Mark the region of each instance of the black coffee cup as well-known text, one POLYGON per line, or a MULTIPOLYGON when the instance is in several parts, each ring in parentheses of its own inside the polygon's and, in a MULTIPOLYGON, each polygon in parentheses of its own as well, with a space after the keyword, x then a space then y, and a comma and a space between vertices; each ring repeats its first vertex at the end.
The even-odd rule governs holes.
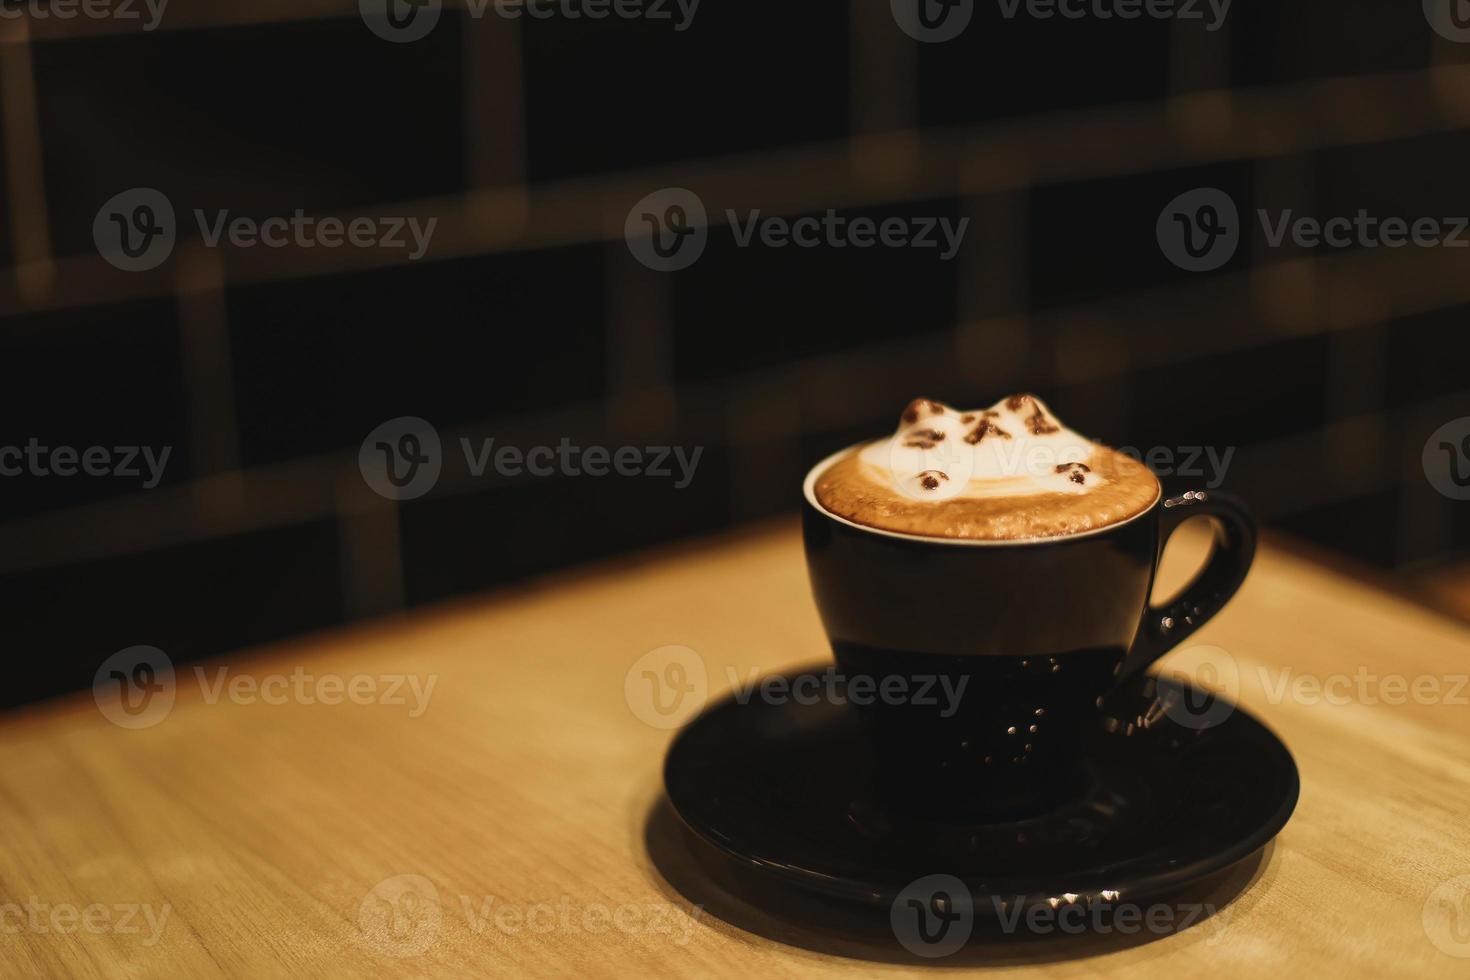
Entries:
POLYGON ((1087 533, 1024 541, 979 541, 895 533, 861 525, 826 511, 815 498, 814 481, 847 450, 814 466, 804 481, 803 534, 811 586, 838 668, 850 691, 859 677, 865 698, 848 698, 862 717, 875 759, 876 787, 884 805, 921 815, 1016 819, 1042 812, 1082 793, 1087 740, 1105 737, 1099 709, 1109 691, 1146 668, 1218 612, 1245 579, 1255 551, 1256 523, 1239 501, 1222 493, 1198 491, 1162 499, 1132 518, 1087 533), (1166 608, 1149 604, 1163 543, 1182 522, 1198 515, 1216 525, 1211 553, 1201 570, 1166 608))

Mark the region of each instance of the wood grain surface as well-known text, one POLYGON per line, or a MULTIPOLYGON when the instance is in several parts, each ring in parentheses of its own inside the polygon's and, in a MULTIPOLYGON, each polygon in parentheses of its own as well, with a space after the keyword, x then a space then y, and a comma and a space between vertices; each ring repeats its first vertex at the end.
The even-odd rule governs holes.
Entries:
MULTIPOLYGON (((670 644, 695 651, 715 698, 737 677, 820 660, 826 654, 793 524, 785 522, 256 652, 176 672, 173 707, 140 728, 111 723, 90 692, 0 718, 0 977, 443 977, 495 975, 795 977, 853 972, 888 975, 933 969, 843 910, 787 904, 706 872, 661 800, 660 762, 673 730, 639 695, 639 658, 670 644)), ((1161 665, 1228 688, 1287 741, 1302 772, 1297 813, 1260 864, 1233 883, 1214 916, 1170 935, 1061 938, 986 948, 939 964, 997 974, 1072 977, 1470 977, 1470 851, 1470 635, 1463 626, 1267 544, 1245 588, 1224 614, 1161 665)), ((1165 579, 1178 582, 1202 544, 1196 534, 1171 548, 1165 579)))

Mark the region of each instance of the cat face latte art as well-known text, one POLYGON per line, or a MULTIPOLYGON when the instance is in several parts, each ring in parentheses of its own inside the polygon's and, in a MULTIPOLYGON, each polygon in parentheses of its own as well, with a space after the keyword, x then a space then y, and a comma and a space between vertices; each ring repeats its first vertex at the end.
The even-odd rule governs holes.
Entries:
POLYGON ((1161 492, 1157 478, 1140 462, 1067 429, 1036 397, 1020 393, 984 409, 961 411, 928 399, 917 399, 905 407, 894 435, 857 447, 817 475, 814 490, 819 505, 835 516, 875 529, 932 537, 1008 541, 1065 536, 1098 530, 1140 515, 1156 502, 1161 492))

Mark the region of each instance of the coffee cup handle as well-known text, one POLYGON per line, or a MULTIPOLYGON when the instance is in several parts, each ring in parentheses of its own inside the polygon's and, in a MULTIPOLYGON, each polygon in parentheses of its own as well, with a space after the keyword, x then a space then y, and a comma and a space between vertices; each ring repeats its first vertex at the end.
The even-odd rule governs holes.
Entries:
POLYGON ((1257 523, 1242 502, 1230 495, 1204 491, 1193 491, 1164 500, 1160 521, 1159 549, 1155 559, 1156 566, 1171 535, 1188 519, 1208 516, 1214 524, 1213 542, 1207 560, 1195 577, 1165 606, 1148 605, 1141 628, 1124 663, 1123 677, 1140 673, 1196 631, 1225 605, 1245 579, 1254 558, 1257 535, 1257 523))

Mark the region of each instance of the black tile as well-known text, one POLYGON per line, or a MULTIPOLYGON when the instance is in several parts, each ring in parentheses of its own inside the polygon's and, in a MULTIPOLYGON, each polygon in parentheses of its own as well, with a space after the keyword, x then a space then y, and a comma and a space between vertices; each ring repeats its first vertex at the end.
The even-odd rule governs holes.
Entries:
POLYGON ((1031 236, 1029 252, 1030 290, 1032 306, 1042 309, 1079 303, 1121 291, 1203 279, 1239 270, 1250 263, 1253 247, 1249 222, 1253 203, 1251 167, 1246 163, 1226 164, 1056 185, 1036 189, 1031 195, 1028 228, 1031 236), (1215 271, 1188 272, 1172 263, 1161 248, 1157 225, 1162 211, 1181 195, 1199 188, 1220 189, 1234 201, 1242 224, 1240 242, 1235 254, 1215 271))
POLYGON ((453 192, 462 186, 463 145, 458 21, 446 16, 429 36, 412 44, 391 44, 372 35, 357 16, 215 30, 164 30, 42 43, 33 47, 48 202, 54 246, 60 255, 92 251, 92 222, 100 205, 119 192, 132 187, 156 187, 170 198, 182 231, 193 231, 192 209, 264 216, 365 205, 453 192))
POLYGON ((1354 4, 1325 0, 1296 0, 1290 3, 1233 3, 1229 17, 1232 82, 1238 86, 1281 84, 1337 76, 1412 70, 1426 66, 1434 38, 1419 2, 1390 4, 1354 4))
POLYGON ((5 518, 137 492, 148 479, 143 463, 137 476, 111 471, 127 464, 116 448, 149 446, 159 461, 168 450, 161 483, 175 483, 190 476, 187 412, 178 327, 172 302, 167 300, 69 310, 9 318, 0 327, 0 364, 4 364, 0 400, 0 447, 26 448, 33 438, 38 447, 68 447, 80 454, 96 446, 110 450, 109 475, 41 476, 40 469, 51 470, 54 461, 48 457, 37 465, 22 462, 7 452, 0 464, 23 473, 0 477, 0 517, 5 518))
POLYGON ((399 266, 371 272, 238 288, 229 292, 228 303, 243 458, 249 464, 356 446, 377 424, 402 415, 420 416, 441 427, 513 413, 529 413, 597 399, 602 393, 604 365, 603 295, 600 248, 588 247, 399 266))
POLYGON ((1131 405, 1129 416, 1136 447, 1228 446, 1244 446, 1322 427, 1326 419, 1328 338, 1309 337, 1138 371, 1132 375, 1126 389, 1131 405))
MULTIPOLYGON (((1460 131, 1399 140, 1324 149, 1315 158, 1314 202, 1303 202, 1296 210, 1314 212, 1319 219, 1341 216, 1355 219, 1360 209, 1379 221, 1395 216, 1411 223, 1420 218, 1442 219, 1470 215, 1470 191, 1451 162, 1470 158, 1470 132, 1460 131)), ((1461 229, 1459 239, 1470 244, 1470 232, 1461 229)))
POLYGON ((149 553, 0 577, 0 630, 5 648, 16 652, 7 682, 0 691, 0 708, 90 685, 96 668, 112 653, 133 645, 156 646, 178 664, 337 622, 343 616, 335 523, 321 522, 230 537, 149 553))
POLYGON ((1010 3, 974 3, 974 17, 962 33, 947 42, 918 44, 920 120, 926 126, 985 121, 1118 103, 1161 99, 1167 94, 1170 22, 1161 19, 1037 18, 1026 13, 1030 5, 1020 0, 1014 16, 1005 15, 1010 3))
POLYGON ((1470 391, 1470 379, 1465 368, 1470 362, 1470 334, 1465 325, 1470 309, 1461 306, 1390 321, 1385 325, 1386 343, 1386 400, 1390 408, 1399 408, 1457 393, 1470 391))
MULTIPOLYGON (((890 247, 766 246, 757 231, 743 248, 731 225, 712 226, 706 250, 692 266, 675 274, 675 364, 679 380, 705 379, 881 341, 913 337, 949 328, 954 324, 958 276, 964 252, 946 261, 943 233, 931 232, 940 248, 890 247)), ((886 208, 837 211, 838 218, 867 217, 880 222, 888 218, 947 220, 958 230, 959 210, 953 201, 930 201, 886 208)), ((742 229, 749 227, 750 214, 737 214, 742 229)), ((807 215, 781 218, 791 222, 807 215)))
MULTIPOLYGON (((702 3, 687 30, 679 31, 668 21, 563 19, 524 22, 528 163, 531 179, 549 179, 841 137, 847 131, 848 47, 845 3, 783 4, 778 10, 756 5, 702 3)), ((673 2, 662 7, 677 12, 673 2)))

